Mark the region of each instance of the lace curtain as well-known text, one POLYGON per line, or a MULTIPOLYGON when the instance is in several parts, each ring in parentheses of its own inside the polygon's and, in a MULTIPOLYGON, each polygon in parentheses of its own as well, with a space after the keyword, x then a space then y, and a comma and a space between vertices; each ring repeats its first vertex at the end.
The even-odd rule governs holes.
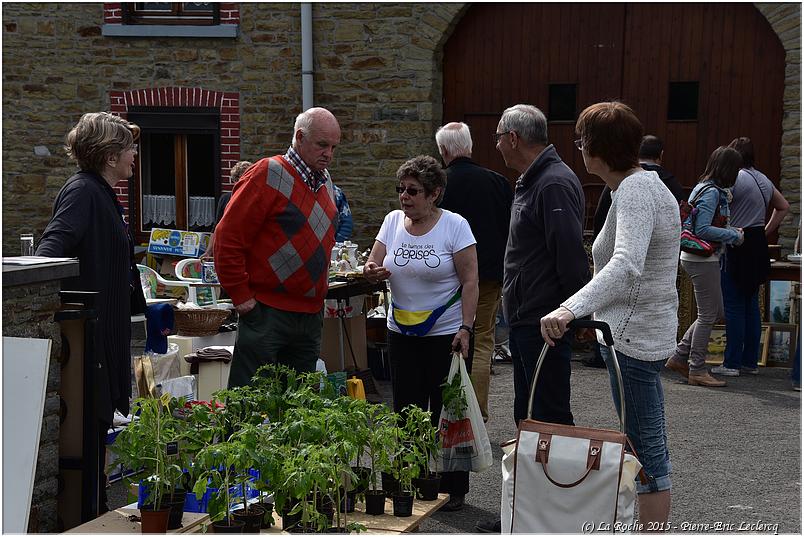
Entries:
MULTIPOLYGON (((175 196, 165 195, 143 195, 143 225, 165 226, 176 222, 176 205, 175 196)), ((188 227, 211 227, 215 222, 215 198, 203 196, 190 196, 188 211, 189 212, 188 227)))

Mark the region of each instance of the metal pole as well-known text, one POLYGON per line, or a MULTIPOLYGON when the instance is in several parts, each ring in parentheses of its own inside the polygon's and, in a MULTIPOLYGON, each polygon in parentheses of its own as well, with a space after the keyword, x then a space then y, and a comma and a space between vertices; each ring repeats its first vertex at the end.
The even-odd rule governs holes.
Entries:
POLYGON ((312 16, 312 3, 301 3, 302 60, 302 111, 305 111, 314 106, 313 89, 313 39, 312 16))

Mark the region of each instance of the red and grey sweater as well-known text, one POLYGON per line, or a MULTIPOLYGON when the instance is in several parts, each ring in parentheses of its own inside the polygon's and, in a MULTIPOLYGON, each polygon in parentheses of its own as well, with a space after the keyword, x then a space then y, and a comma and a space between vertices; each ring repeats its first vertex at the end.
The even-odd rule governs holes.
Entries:
POLYGON ((334 245, 334 233, 337 211, 334 201, 333 183, 330 179, 314 193, 289 162, 280 156, 262 159, 249 168, 235 186, 231 199, 215 232, 214 255, 216 270, 221 284, 237 305, 253 298, 262 303, 286 311, 313 313, 320 311, 327 291, 331 249, 334 245))

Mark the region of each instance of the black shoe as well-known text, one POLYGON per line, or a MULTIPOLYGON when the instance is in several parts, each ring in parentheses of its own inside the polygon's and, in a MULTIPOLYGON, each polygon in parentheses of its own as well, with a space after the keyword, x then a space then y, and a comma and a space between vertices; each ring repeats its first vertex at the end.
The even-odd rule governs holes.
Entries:
POLYGON ((584 358, 581 362, 584 366, 596 368, 606 368, 606 363, 601 359, 599 359, 595 356, 593 356, 588 358, 584 358))
POLYGON ((494 533, 501 534, 501 522, 500 518, 495 520, 486 520, 480 521, 475 525, 475 529, 480 533, 494 533))
POLYGON ((448 512, 453 512, 461 510, 464 506, 464 495, 457 496, 450 495, 450 498, 448 502, 439 508, 439 511, 448 512))

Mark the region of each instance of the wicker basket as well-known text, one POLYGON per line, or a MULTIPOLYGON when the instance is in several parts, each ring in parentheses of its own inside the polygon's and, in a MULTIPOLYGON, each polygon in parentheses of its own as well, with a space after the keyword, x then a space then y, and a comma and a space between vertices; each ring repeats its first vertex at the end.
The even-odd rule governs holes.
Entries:
POLYGON ((217 334, 220 327, 230 314, 229 310, 213 308, 215 309, 183 310, 174 308, 174 324, 178 335, 195 337, 204 336, 208 336, 217 334))

